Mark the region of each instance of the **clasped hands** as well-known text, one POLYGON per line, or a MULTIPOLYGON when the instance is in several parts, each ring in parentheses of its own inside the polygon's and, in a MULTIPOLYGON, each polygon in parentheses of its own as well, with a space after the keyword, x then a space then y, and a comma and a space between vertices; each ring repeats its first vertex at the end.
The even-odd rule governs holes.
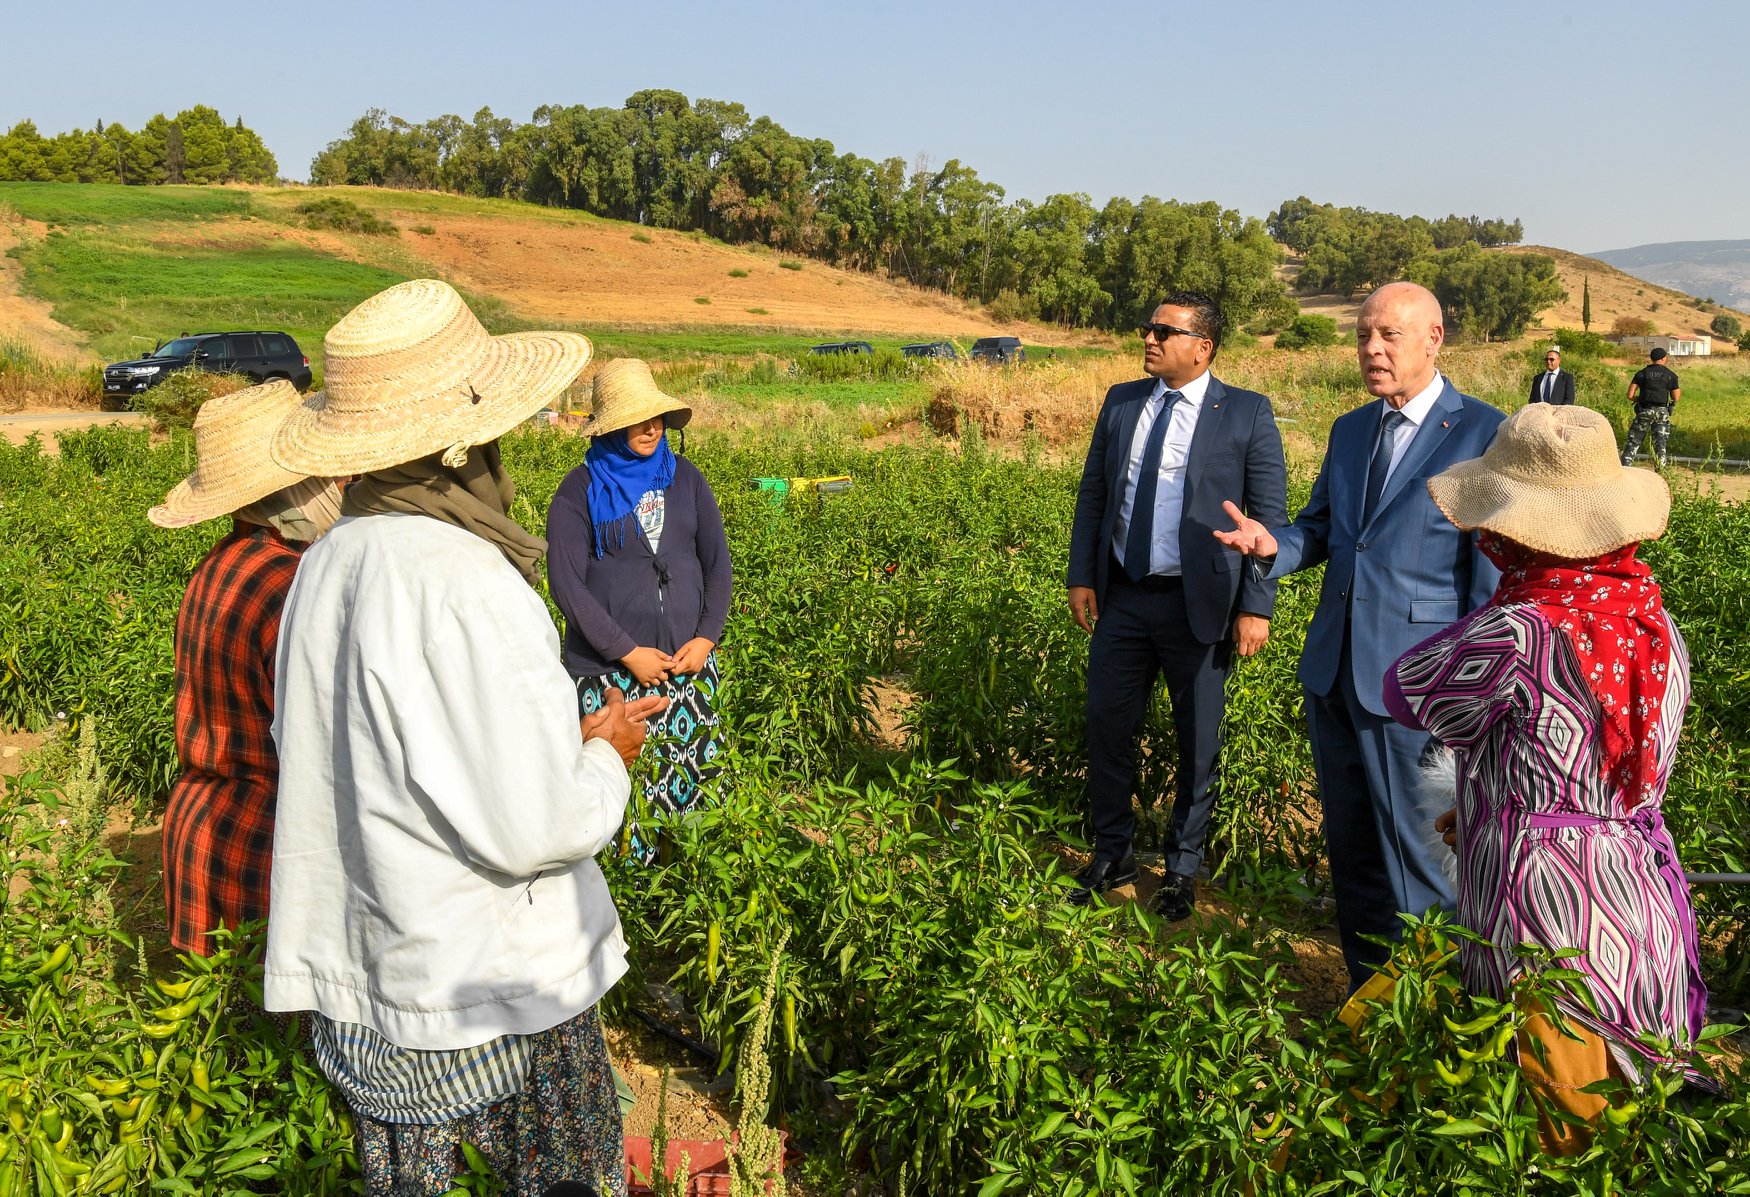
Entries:
POLYGON ((698 673, 703 669, 708 656, 714 647, 714 641, 696 636, 671 655, 653 647, 637 647, 621 658, 621 662, 639 685, 648 688, 666 682, 670 677, 698 673))

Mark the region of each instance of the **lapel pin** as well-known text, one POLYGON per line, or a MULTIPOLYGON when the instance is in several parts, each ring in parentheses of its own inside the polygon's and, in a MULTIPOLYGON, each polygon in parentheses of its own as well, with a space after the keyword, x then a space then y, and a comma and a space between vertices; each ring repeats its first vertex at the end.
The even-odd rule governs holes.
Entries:
POLYGON ((1450 426, 1449 422, 1445 421, 1442 421, 1442 428, 1449 428, 1450 426))

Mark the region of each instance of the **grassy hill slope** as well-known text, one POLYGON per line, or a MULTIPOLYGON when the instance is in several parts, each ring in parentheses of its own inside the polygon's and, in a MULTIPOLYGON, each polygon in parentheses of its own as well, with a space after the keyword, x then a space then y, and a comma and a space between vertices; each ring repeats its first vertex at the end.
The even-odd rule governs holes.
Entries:
POLYGON ((54 318, 79 334, 93 356, 110 360, 133 355, 178 332, 230 328, 274 328, 291 332, 319 365, 322 332, 360 299, 394 282, 423 275, 445 278, 466 292, 493 331, 532 326, 572 327, 595 335, 605 351, 684 356, 690 353, 792 352, 827 337, 853 334, 894 344, 908 340, 1010 333, 1040 345, 1085 341, 1048 327, 1001 325, 961 301, 811 261, 534 205, 435 194, 368 189, 155 187, 0 183, 0 212, 26 296, 52 304, 54 318), (306 228, 297 206, 326 195, 340 196, 393 221, 399 231, 376 236, 306 228))

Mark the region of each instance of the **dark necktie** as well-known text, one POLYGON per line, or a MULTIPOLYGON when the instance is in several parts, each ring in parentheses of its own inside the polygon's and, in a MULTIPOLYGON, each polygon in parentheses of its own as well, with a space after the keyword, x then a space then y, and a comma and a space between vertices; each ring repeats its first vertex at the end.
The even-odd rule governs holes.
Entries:
POLYGON ((1553 398, 1553 385, 1556 375, 1552 372, 1546 372, 1543 399, 1547 403, 1552 402, 1553 398))
POLYGON ((1400 411, 1390 410, 1385 415, 1382 421, 1376 446, 1370 465, 1362 523, 1363 528, 1371 521, 1391 468, 1398 431, 1408 419, 1400 411))
POLYGON ((1134 581, 1139 581, 1150 573, 1156 495, 1159 471, 1174 405, 1181 397, 1181 391, 1165 390, 1163 404, 1150 430, 1139 466, 1131 517, 1125 544, 1124 559, 1125 572, 1134 581))

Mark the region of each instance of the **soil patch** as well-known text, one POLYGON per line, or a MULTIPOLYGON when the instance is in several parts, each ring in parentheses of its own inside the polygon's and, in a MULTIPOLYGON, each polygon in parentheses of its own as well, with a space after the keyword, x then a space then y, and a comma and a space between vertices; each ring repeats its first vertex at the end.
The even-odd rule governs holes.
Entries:
POLYGON ((6 255, 20 242, 19 223, 0 219, 0 336, 22 344, 47 361, 58 364, 79 365, 95 360, 93 355, 83 347, 77 333, 53 319, 51 305, 24 294, 22 268, 17 260, 6 255))
POLYGON ((27 410, 0 416, 0 435, 13 444, 21 445, 33 435, 41 436, 45 454, 58 455, 59 445, 54 433, 64 431, 73 431, 105 424, 118 424, 148 428, 150 422, 143 413, 125 412, 108 413, 89 411, 53 411, 27 410))

